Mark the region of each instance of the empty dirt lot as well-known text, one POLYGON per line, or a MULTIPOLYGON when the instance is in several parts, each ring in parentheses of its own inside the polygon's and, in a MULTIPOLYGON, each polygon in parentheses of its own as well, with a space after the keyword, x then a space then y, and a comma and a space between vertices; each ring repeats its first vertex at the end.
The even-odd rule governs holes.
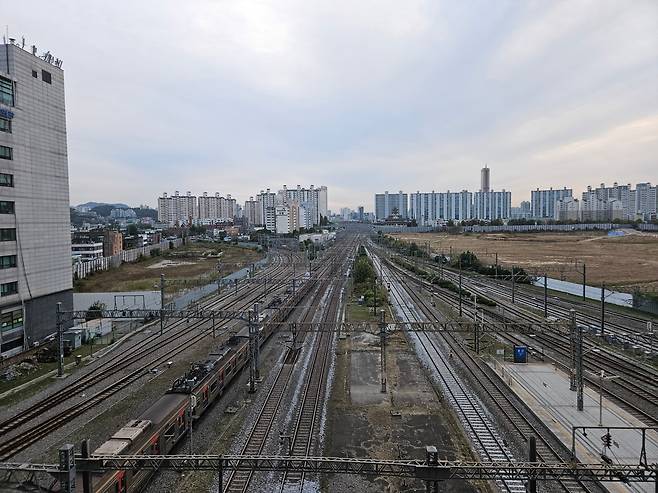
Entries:
POLYGON ((393 234, 396 238, 415 242, 423 248, 429 240, 433 252, 449 252, 451 247, 454 253, 467 250, 474 251, 484 263, 494 263, 494 252, 498 253, 498 264, 509 266, 514 265, 540 272, 546 269, 550 277, 582 283, 582 276, 574 268, 574 261, 585 262, 587 269, 587 284, 594 285, 602 283, 630 292, 635 288, 652 292, 658 291, 658 235, 629 231, 624 237, 610 237, 605 233, 594 232, 554 233, 520 233, 460 234, 450 235, 442 233, 416 234, 393 234))
POLYGON ((209 282, 216 278, 218 260, 221 264, 221 275, 226 275, 249 265, 261 259, 263 255, 253 250, 231 245, 201 242, 194 242, 177 249, 164 252, 159 256, 132 263, 126 263, 117 268, 102 272, 95 273, 87 278, 75 281, 75 292, 84 292, 133 291, 157 289, 161 273, 164 273, 167 280, 180 279, 203 279, 209 282))

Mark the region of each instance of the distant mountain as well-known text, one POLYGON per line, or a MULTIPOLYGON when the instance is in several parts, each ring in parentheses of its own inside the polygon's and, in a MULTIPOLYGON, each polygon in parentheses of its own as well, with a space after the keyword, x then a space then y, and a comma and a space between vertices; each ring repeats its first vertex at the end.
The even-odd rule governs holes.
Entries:
POLYGON ((88 202, 86 203, 80 204, 74 207, 77 207, 75 208, 83 207, 87 207, 91 209, 101 206, 109 206, 112 208, 122 209, 126 209, 131 208, 127 205, 122 203, 116 203, 112 204, 106 203, 88 202))

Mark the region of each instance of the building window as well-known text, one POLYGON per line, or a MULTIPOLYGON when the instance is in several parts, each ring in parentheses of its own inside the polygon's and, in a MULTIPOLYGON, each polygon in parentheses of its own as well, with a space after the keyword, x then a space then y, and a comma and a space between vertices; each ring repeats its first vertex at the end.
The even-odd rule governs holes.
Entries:
POLYGON ((0 256, 0 269, 16 268, 17 264, 17 256, 15 255, 7 255, 3 256, 0 256))
POLYGON ((34 78, 38 78, 38 72, 36 70, 32 70, 32 75, 34 78))
POLYGON ((13 201, 0 201, 0 214, 14 214, 15 212, 15 202, 13 201))
POLYGON ((10 106, 14 106, 14 98, 13 81, 0 76, 0 103, 10 106))
POLYGON ((12 133, 12 127, 11 123, 12 123, 11 119, 0 117, 0 132, 12 133))
POLYGON ((16 241, 16 229, 14 228, 0 228, 0 241, 16 241))
POLYGON ((0 316, 0 327, 3 332, 9 331, 13 329, 20 328, 23 326, 23 309, 18 309, 10 312, 4 313, 0 316))
POLYGON ((11 160, 12 158, 12 148, 7 146, 4 146, 0 145, 0 159, 6 159, 11 160))
POLYGON ((13 176, 12 174, 0 173, 0 186, 9 187, 14 187, 14 183, 13 176))
POLYGON ((4 283, 0 285, 0 297, 8 296, 13 295, 18 293, 18 285, 17 281, 13 281, 13 282, 4 283))
POLYGON ((47 71, 43 70, 42 71, 42 80, 47 83, 51 85, 52 81, 51 73, 47 71))

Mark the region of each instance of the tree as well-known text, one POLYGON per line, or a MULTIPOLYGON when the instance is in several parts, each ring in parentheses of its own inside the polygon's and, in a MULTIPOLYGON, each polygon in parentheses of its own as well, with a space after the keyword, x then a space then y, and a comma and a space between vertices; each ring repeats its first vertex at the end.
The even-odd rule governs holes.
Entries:
POLYGON ((127 228, 127 234, 130 236, 134 236, 138 234, 138 229, 136 225, 134 224, 130 224, 127 228))
POLYGON ((355 263, 354 270, 354 277, 355 283, 366 283, 375 277, 374 269, 366 256, 359 256, 355 263))
POLYGON ((88 308, 85 318, 87 321, 95 319, 101 318, 100 314, 96 312, 106 309, 106 304, 100 301, 96 301, 88 308))

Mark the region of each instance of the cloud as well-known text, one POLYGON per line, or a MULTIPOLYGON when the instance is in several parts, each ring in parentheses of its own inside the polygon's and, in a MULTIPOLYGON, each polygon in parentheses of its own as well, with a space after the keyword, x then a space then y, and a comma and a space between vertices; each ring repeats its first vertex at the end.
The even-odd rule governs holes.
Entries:
POLYGON ((364 2, 280 0, 175 2, 171 0, 60 2, 16 2, 6 16, 11 30, 65 59, 71 201, 100 200, 155 204, 162 191, 228 192, 242 201, 264 188, 310 183, 329 186, 330 208, 371 206, 376 190, 453 190, 478 188, 479 168, 489 162, 494 187, 512 189, 514 203, 527 198, 530 188, 549 186, 583 186, 588 183, 657 180, 655 121, 658 109, 658 6, 653 1, 457 2, 372 0, 364 2))

